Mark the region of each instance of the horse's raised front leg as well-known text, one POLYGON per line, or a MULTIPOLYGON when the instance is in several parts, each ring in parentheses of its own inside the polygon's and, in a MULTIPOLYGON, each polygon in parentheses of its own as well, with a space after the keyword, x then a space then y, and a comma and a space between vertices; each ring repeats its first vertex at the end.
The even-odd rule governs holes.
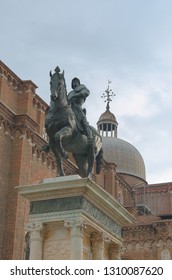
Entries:
POLYGON ((63 127, 62 129, 55 133, 55 140, 57 147, 58 152, 62 158, 66 159, 68 158, 68 154, 64 149, 62 145, 62 140, 64 136, 71 136, 72 132, 70 127, 63 127))

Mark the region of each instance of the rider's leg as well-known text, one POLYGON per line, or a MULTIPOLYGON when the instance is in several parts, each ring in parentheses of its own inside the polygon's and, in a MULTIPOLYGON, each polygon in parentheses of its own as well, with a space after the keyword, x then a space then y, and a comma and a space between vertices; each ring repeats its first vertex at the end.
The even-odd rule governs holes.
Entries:
POLYGON ((92 142, 93 134, 92 135, 92 130, 91 130, 87 121, 84 117, 82 120, 83 127, 89 142, 92 142))

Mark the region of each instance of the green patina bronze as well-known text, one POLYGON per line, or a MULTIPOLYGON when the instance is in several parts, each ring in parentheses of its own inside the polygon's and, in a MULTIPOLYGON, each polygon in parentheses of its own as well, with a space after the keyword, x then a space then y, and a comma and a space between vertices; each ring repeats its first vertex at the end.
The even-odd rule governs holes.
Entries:
POLYGON ((112 219, 104 213, 93 204, 91 203, 86 199, 81 196, 76 196, 78 197, 71 197, 59 198, 47 200, 35 201, 31 202, 30 215, 36 215, 48 213, 58 213, 60 216, 60 213, 64 213, 66 211, 68 212, 78 210, 82 211, 91 217, 95 219, 100 223, 107 227, 111 231, 119 236, 121 236, 121 227, 112 219))
POLYGON ((90 92, 85 86, 81 84, 78 78, 74 78, 72 81, 72 91, 67 95, 66 85, 64 75, 64 71, 60 74, 60 68, 57 66, 53 75, 50 71, 50 80, 51 100, 45 121, 45 128, 50 142, 42 148, 47 152, 51 150, 55 156, 57 164, 59 177, 65 175, 63 168, 62 159, 67 159, 68 155, 68 151, 72 153, 77 165, 79 169, 79 173, 84 177, 92 176, 94 160, 96 160, 96 174, 100 173, 103 158, 102 143, 101 137, 95 128, 89 125, 87 120, 85 111, 82 106, 90 92))

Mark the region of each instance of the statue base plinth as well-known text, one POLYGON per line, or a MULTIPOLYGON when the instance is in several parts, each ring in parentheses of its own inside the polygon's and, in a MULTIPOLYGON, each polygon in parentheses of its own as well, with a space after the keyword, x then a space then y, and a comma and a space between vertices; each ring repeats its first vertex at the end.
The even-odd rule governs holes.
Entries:
POLYGON ((70 259, 120 259, 120 248, 122 245, 121 228, 127 224, 132 222, 133 218, 115 199, 98 185, 88 178, 82 178, 78 175, 44 179, 42 183, 28 186, 17 187, 20 194, 30 201, 30 211, 28 219, 28 223, 25 230, 29 233, 30 239, 30 259, 53 259, 57 260, 70 259))

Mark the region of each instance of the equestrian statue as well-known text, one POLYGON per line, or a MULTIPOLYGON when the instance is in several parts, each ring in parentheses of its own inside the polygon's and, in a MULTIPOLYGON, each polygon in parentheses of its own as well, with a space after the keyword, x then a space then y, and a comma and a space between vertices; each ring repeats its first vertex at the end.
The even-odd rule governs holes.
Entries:
POLYGON ((64 71, 60 74, 60 69, 57 65, 53 74, 50 70, 50 89, 51 93, 50 97, 51 99, 49 108, 48 108, 45 120, 45 129, 49 139, 49 143, 42 148, 46 152, 52 151, 56 159, 59 176, 64 176, 63 161, 61 160, 68 158, 68 153, 72 153, 78 167, 81 176, 86 177, 90 177, 93 172, 94 161, 96 161, 96 173, 99 174, 102 166, 103 159, 102 140, 100 135, 97 130, 88 123, 86 116, 86 110, 81 107, 90 93, 86 86, 80 83, 79 78, 74 78, 71 84, 72 90, 67 96, 66 82, 65 84, 64 71))

